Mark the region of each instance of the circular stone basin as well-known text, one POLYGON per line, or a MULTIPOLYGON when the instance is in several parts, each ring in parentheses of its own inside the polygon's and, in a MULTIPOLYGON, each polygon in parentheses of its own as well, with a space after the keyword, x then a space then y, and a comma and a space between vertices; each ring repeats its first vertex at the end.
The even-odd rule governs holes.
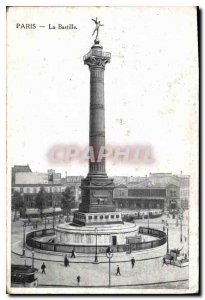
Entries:
POLYGON ((74 248, 77 253, 82 253, 91 254, 96 253, 96 244, 98 253, 105 253, 108 246, 111 246, 113 251, 121 253, 123 252, 130 253, 134 251, 138 251, 150 249, 151 251, 155 248, 166 244, 167 238, 165 232, 156 229, 139 226, 139 229, 136 224, 126 223, 125 224, 105 225, 77 227, 72 224, 59 225, 55 228, 44 229, 30 232, 26 234, 26 245, 33 249, 40 249, 40 251, 58 252, 65 253, 71 253, 74 248), (74 242, 71 242, 73 238, 74 242))
POLYGON ((127 238, 137 238, 138 232, 138 226, 134 223, 126 223, 122 224, 111 224, 105 225, 85 226, 79 227, 71 224, 67 224, 59 225, 55 228, 56 234, 55 242, 57 243, 77 245, 96 245, 96 236, 98 245, 109 245, 111 244, 122 245, 126 244, 127 238))

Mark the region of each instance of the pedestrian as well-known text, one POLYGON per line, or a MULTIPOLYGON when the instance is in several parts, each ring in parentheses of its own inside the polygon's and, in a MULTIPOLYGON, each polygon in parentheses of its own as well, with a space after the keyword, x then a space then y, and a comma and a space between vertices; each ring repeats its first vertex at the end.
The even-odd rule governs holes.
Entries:
POLYGON ((134 256, 131 260, 132 269, 133 267, 134 269, 135 261, 134 256))
POLYGON ((117 269, 116 276, 119 275, 121 275, 120 270, 119 264, 118 266, 117 264, 117 269))
POLYGON ((164 264, 167 265, 166 260, 166 259, 167 258, 163 257, 163 264, 162 265, 164 265, 164 264))
POLYGON ((43 263, 41 266, 42 274, 47 274, 45 272, 46 266, 44 262, 43 263))
POLYGON ((71 252, 71 258, 75 258, 76 257, 74 247, 71 252))
POLYGON ((81 285, 80 284, 80 276, 78 274, 77 279, 77 286, 81 285))
POLYGON ((70 266, 69 264, 69 260, 66 254, 64 260, 64 265, 65 267, 70 266))

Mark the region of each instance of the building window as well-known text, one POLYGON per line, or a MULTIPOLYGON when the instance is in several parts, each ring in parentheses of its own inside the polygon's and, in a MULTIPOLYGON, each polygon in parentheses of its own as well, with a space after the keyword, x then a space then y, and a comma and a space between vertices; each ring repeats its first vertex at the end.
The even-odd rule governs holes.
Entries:
POLYGON ((111 219, 114 219, 114 215, 111 215, 111 219))
POLYGON ((119 215, 116 215, 116 218, 119 218, 119 215))
POLYGON ((88 219, 91 220, 92 220, 92 216, 88 216, 88 219))
POLYGON ((120 196, 124 196, 124 191, 120 190, 120 196))
POLYGON ((102 216, 101 214, 100 219, 103 219, 103 215, 102 216))
POLYGON ((20 188, 20 193, 23 193, 23 187, 20 188))
POLYGON ((95 221, 97 219, 99 218, 96 216, 94 216, 95 221))
POLYGON ((172 197, 176 197, 176 191, 170 191, 170 196, 172 197))
POLYGON ((30 193, 30 189, 31 188, 27 187, 26 192, 29 193, 30 193))
POLYGON ((37 191, 36 187, 33 188, 33 193, 36 193, 37 191))
POLYGON ((106 215, 105 218, 108 219, 109 219, 109 215, 106 215))

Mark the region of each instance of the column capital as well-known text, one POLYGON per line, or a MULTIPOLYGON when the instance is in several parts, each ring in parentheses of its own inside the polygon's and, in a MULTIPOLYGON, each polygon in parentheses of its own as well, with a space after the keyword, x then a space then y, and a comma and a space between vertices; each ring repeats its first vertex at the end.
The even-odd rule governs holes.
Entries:
POLYGON ((110 59, 102 57, 96 57, 92 56, 90 57, 85 62, 84 60, 84 64, 88 65, 91 69, 100 68, 104 70, 105 68, 106 63, 109 63, 110 61, 110 59))
POLYGON ((92 46, 90 51, 83 57, 84 63, 85 64, 86 64, 91 68, 100 68, 104 70, 106 63, 109 63, 111 58, 111 53, 109 52, 103 52, 102 49, 103 49, 102 46, 98 45, 93 45, 95 46, 92 46))

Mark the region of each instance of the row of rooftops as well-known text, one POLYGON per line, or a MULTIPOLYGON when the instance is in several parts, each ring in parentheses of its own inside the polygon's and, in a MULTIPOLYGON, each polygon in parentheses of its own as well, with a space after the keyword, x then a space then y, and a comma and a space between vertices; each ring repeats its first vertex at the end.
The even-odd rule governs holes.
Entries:
POLYGON ((134 184, 126 184, 128 185, 120 184, 115 184, 115 188, 124 189, 142 189, 146 188, 147 190, 147 188, 152 189, 160 189, 158 188, 163 189, 170 188, 174 187, 179 188, 181 187, 179 185, 171 184, 164 184, 158 185, 160 184, 154 185, 155 184, 151 185, 147 185, 146 183, 142 182, 143 183, 132 185, 134 184))
MULTIPOLYGON (((69 176, 61 177, 61 173, 55 173, 55 170, 51 169, 46 172, 48 173, 32 172, 32 171, 29 165, 15 165, 12 169, 12 186, 52 186, 62 185, 62 186, 71 184, 76 185, 80 185, 81 181, 84 177, 82 176, 69 176), (52 176, 52 181, 50 181, 50 176, 52 176)), ((130 187, 143 188, 165 188, 170 185, 187 187, 189 186, 190 175, 183 175, 182 172, 178 175, 170 173, 149 173, 149 176, 135 176, 137 177, 129 176, 114 176, 115 187, 121 188, 132 188, 130 187)))

